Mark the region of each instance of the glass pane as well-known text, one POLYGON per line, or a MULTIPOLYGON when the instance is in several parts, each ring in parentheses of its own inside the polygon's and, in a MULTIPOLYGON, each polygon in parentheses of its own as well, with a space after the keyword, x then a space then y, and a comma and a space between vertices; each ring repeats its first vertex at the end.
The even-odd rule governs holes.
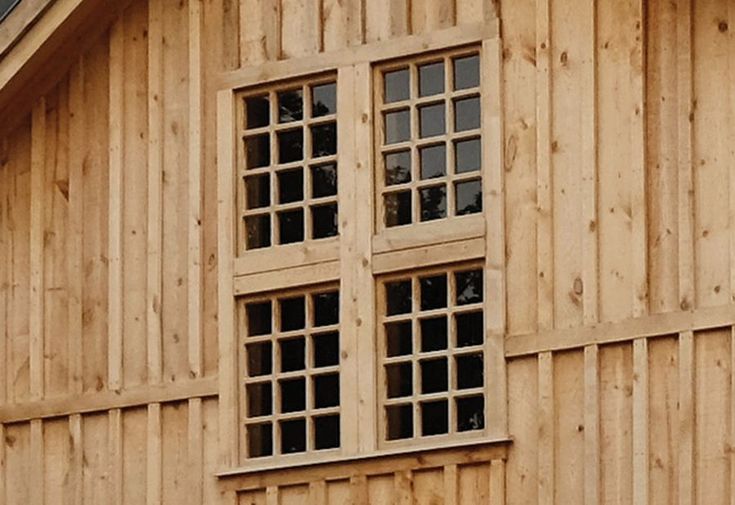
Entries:
POLYGON ((325 326, 337 324, 339 321, 339 293, 335 290, 334 292, 324 293, 313 295, 314 313, 314 326, 325 326))
POLYGON ((268 126, 270 122, 270 103, 267 96, 260 96, 258 97, 251 97, 246 99, 246 128, 250 129, 268 126))
POLYGON ((246 388, 247 400, 247 413, 248 417, 258 417, 272 414, 272 385, 269 381, 265 383, 253 384, 248 384, 246 388))
POLYGON ((445 106, 443 102, 442 103, 419 107, 420 121, 420 138, 426 138, 444 134, 446 132, 445 117, 445 106))
POLYGON ((385 223, 387 227, 409 224, 412 222, 411 216, 412 214, 411 191, 406 191, 387 194, 384 198, 385 212, 385 223))
POLYGON ((399 151, 401 152, 390 153, 385 155, 385 183, 387 186, 396 184, 400 184, 410 182, 411 178, 411 155, 410 151, 399 151))
POLYGON ((328 165, 323 165, 311 167, 312 181, 312 197, 317 198, 337 195, 337 168, 335 164, 326 164, 328 165))
POLYGON ((400 111, 385 113, 385 144, 391 144, 406 141, 410 139, 410 114, 408 110, 402 110, 400 111))
POLYGON ((285 244, 304 241, 304 220, 302 208, 297 210, 278 213, 279 223, 279 228, 280 244, 285 244))
POLYGON ((480 83, 479 55, 473 55, 471 56, 456 58, 454 61, 454 89, 458 90, 479 87, 480 83))
POLYGON ((304 297, 296 297, 298 298, 282 299, 279 300, 280 308, 280 331, 284 332, 289 331, 300 330, 305 328, 305 301, 304 297))
POLYGON ((456 400, 457 412, 457 430, 461 432, 463 431, 478 430, 484 429, 484 399, 481 395, 476 397, 462 398, 456 400))
POLYGON ((387 392, 388 398, 392 398, 410 396, 413 390, 412 377, 412 363, 402 363, 400 364, 390 365, 386 366, 387 392))
POLYGON ((280 347, 281 363, 280 371, 285 372, 301 370, 304 370, 306 366, 305 361, 305 338, 296 338, 298 339, 282 340, 279 343, 280 347))
POLYGON ((295 121, 300 121, 303 117, 303 98, 301 89, 295 89, 278 93, 279 123, 283 123, 295 121))
POLYGON ((444 61, 423 65, 419 67, 419 93, 421 97, 444 93, 444 61))
POLYGON ((336 154, 337 150, 337 132, 336 123, 330 123, 322 125, 311 127, 312 141, 312 156, 315 158, 325 156, 330 156, 336 154))
POLYGON ((479 96, 455 101, 455 131, 459 132, 469 130, 480 128, 480 103, 479 96))
POLYGON ((267 247, 271 246, 270 231, 270 216, 267 214, 263 215, 246 217, 246 249, 253 249, 267 247))
POLYGON ((479 355, 461 356, 456 358, 457 389, 465 389, 479 387, 483 387, 484 383, 484 375, 483 356, 479 355))
POLYGON ((303 160, 303 131, 300 129, 278 133, 279 157, 279 162, 280 164, 303 160))
POLYGON ((248 332, 248 336, 266 335, 271 333, 272 329, 272 315, 271 304, 270 300, 265 302, 248 304, 246 308, 248 332))
POLYGON ((270 138, 269 134, 263 134, 246 138, 246 165, 247 169, 252 169, 262 167, 270 166, 270 138))
POLYGON ((481 180, 474 180, 455 184, 456 194, 456 215, 464 215, 482 212, 482 195, 481 180))
POLYGON ((246 345, 248 377, 267 375, 272 373, 272 342, 263 342, 265 343, 252 344, 246 345))
POLYGON ((281 397, 281 413, 295 412, 305 410, 305 378, 299 378, 297 379, 279 381, 281 397))
POLYGON ((465 272, 458 272, 455 274, 456 290, 456 301, 457 305, 463 305, 482 302, 483 298, 483 275, 482 270, 474 270, 465 272))
POLYGON ((445 274, 429 277, 420 279, 421 303, 421 311, 443 308, 447 307, 447 278, 445 274))
POLYGON ((386 407, 387 427, 387 440, 393 440, 413 437, 413 409, 412 405, 403 405, 399 406, 386 407))
POLYGON ((281 452, 284 454, 303 452, 306 450, 306 423, 304 419, 299 419, 280 422, 281 436, 281 452))
POLYGON ((314 367, 322 367, 335 366, 339 364, 339 334, 335 332, 312 336, 313 339, 314 367))
POLYGON ((426 394, 448 391, 448 366, 446 357, 438 359, 422 361, 420 364, 421 372, 421 393, 426 394))
POLYGON ((270 456, 273 454, 272 431, 272 425, 268 422, 267 424, 247 425, 248 451, 248 456, 252 458, 270 456))
POLYGON ((420 149, 420 155, 421 177, 422 180, 445 176, 446 174, 446 148, 445 144, 441 144, 420 149))
POLYGON ((246 208, 249 209, 265 207, 270 206, 270 178, 269 174, 247 177, 245 180, 246 190, 246 208))
POLYGON ((448 333, 448 326, 446 316, 436 318, 424 319, 420 320, 421 334, 421 352, 429 352, 447 349, 448 333))
POLYGON ((336 448, 340 446, 340 419, 338 415, 331 416, 318 417, 314 419, 315 441, 315 449, 318 450, 336 448))
POLYGON ((456 169, 456 173, 463 173, 480 170, 481 166, 481 143, 479 138, 455 142, 456 169))
POLYGON ((462 347, 482 344, 484 340, 483 317, 483 312, 476 312, 467 314, 457 314, 456 319, 457 341, 456 346, 462 347))
POLYGON ((335 114, 337 110, 336 95, 336 83, 328 83, 326 84, 313 86, 311 89, 312 93, 312 117, 318 117, 326 115, 335 114))
POLYGON ((441 401, 421 403, 422 433, 423 436, 428 436, 448 433, 448 403, 445 399, 441 401))
POLYGON ((329 205, 325 205, 313 207, 311 208, 312 218, 312 238, 317 239, 335 236, 338 234, 338 208, 337 204, 331 204, 329 205))
POLYGON ((397 314, 410 313, 412 309, 412 284, 410 280, 400 281, 387 283, 385 284, 387 304, 387 315, 393 315, 397 314))
POLYGON ((385 325, 386 337, 386 352, 388 357, 407 355, 412 353, 412 323, 408 321, 406 322, 388 323, 385 325))
POLYGON ((339 405, 340 392, 339 385, 339 376, 335 374, 331 375, 317 376, 313 378, 314 390, 314 408, 325 408, 334 407, 339 405))
POLYGON ((421 221, 429 221, 446 217, 446 187, 443 185, 421 189, 420 192, 421 214, 421 221))
POLYGON ((409 72, 407 68, 384 73, 384 79, 385 87, 384 91, 385 95, 385 103, 390 103, 409 99, 410 95, 409 72))
POLYGON ((278 183, 278 195, 279 199, 278 203, 283 204, 303 200, 304 195, 303 186, 303 172, 301 168, 294 170, 282 171, 277 173, 278 183))

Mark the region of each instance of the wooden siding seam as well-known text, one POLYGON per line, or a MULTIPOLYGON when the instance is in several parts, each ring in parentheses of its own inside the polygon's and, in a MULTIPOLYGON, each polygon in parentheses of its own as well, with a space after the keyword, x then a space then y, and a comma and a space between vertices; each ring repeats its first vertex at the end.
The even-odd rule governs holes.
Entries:
POLYGON ((599 349, 597 345, 591 345, 584 348, 584 465, 584 505, 595 505, 600 503, 600 399, 599 370, 599 349))
POLYGON ((203 479, 205 475, 204 467, 203 412, 203 405, 201 397, 188 400, 188 448, 187 455, 188 485, 187 498, 192 503, 197 504, 204 503, 203 484, 203 479))
POLYGON ((109 463, 108 498, 109 505, 123 505, 124 501, 123 490, 124 469, 123 432, 123 417, 121 409, 111 409, 108 414, 108 446, 107 450, 109 463))
POLYGON ((77 504, 83 504, 84 480, 83 481, 84 472, 83 426, 82 416, 79 414, 74 414, 69 417, 70 454, 69 461, 70 470, 69 473, 69 485, 70 489, 69 494, 72 503, 77 504))
POLYGON ((695 395, 695 356, 693 336, 693 331, 686 331, 679 334, 679 397, 678 420, 678 434, 679 454, 678 481, 679 505, 695 505, 695 484, 696 480, 695 451, 695 395))
POLYGON ((650 458, 649 447, 649 363, 648 340, 644 338, 633 341, 633 410, 632 414, 633 422, 633 505, 649 505, 649 462, 650 458))
POLYGON ((44 394, 44 253, 44 215, 45 211, 44 188, 44 183, 46 136, 46 100, 42 97, 34 103, 32 112, 31 133, 30 242, 30 295, 28 307, 29 311, 29 343, 30 395, 32 400, 40 400, 44 394))
POLYGON ((162 458, 161 405, 157 403, 148 405, 147 411, 146 464, 146 505, 160 505, 162 502, 162 458))
POLYGON ((552 352, 545 352, 538 355, 538 452, 537 456, 538 476, 538 505, 554 505, 555 499, 555 446, 554 442, 555 434, 554 411, 554 358, 552 352))
POLYGON ((44 499, 44 479, 45 475, 44 470, 44 429, 42 420, 35 419, 30 422, 30 435, 29 476, 29 505, 43 505, 44 499))

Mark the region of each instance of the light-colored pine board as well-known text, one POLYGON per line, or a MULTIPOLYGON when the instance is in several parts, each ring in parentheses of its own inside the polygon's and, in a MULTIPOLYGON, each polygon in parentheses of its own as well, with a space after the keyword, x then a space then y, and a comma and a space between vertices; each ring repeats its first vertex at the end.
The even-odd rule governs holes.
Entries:
POLYGON ((156 403, 148 405, 146 455, 146 505, 157 505, 161 503, 162 497, 162 442, 161 405, 156 403))
POLYGON ((584 363, 583 351, 554 354, 554 389, 555 427, 554 446, 555 482, 554 486, 556 503, 583 503, 584 497, 584 363))
POLYGON ((280 0, 281 14, 279 27, 281 39, 281 50, 283 59, 295 58, 318 53, 322 50, 322 23, 321 0, 280 0))
POLYGON ((281 0, 240 0, 239 14, 240 18, 240 66, 256 65, 265 61, 280 59, 282 54, 281 22, 282 14, 281 0))
POLYGON ((44 493, 44 478, 45 474, 44 469, 44 430, 43 421, 39 420, 33 420, 30 424, 30 444, 29 467, 30 472, 25 476, 18 476, 15 478, 27 478, 29 482, 29 505, 43 505, 44 493))
POLYGON ((30 504, 31 492, 30 488, 31 482, 30 472, 32 467, 30 433, 30 424, 6 425, 4 437, 6 465, 5 482, 5 498, 8 505, 17 503, 30 504))
POLYGON ((386 41, 390 39, 411 33, 410 26, 410 0, 371 0, 370 7, 365 9, 365 38, 366 42, 386 41))
POLYGON ((444 505, 458 505, 458 469, 457 465, 446 465, 443 469, 444 505))
MULTIPOLYGON (((484 12, 486 4, 491 3, 480 0, 456 0, 456 21, 457 25, 471 24, 482 18, 486 14, 484 12)), ((507 8, 502 12, 507 13, 510 8, 507 8)))
POLYGON ((411 491, 411 501, 407 502, 412 505, 417 503, 419 504, 440 503, 445 504, 447 500, 446 491, 444 484, 444 474, 443 469, 438 468, 421 471, 413 472, 413 485, 411 491))
POLYGON ((412 34, 430 32, 435 30, 452 26, 455 24, 456 14, 456 5, 455 0, 412 0, 410 5, 411 7, 411 20, 412 34))
POLYGON ((555 460, 555 423, 554 400, 554 359, 551 352, 539 354, 538 359, 538 449, 537 457, 538 475, 538 505, 553 505, 555 501, 555 471, 556 467, 555 460))
POLYGON ((414 477, 412 471, 397 471, 394 475, 394 497, 395 495, 394 501, 395 505, 412 505, 413 501, 414 485, 414 477))
POLYGON ((194 503, 204 503, 203 485, 204 471, 204 425, 202 398, 189 400, 188 405, 188 453, 187 457, 188 465, 188 480, 189 488, 187 491, 187 498, 194 503))
POLYGON ((266 490, 266 505, 279 505, 279 488, 276 486, 269 486, 266 490))
POLYGON ((539 381, 538 376, 539 368, 537 356, 510 360, 508 364, 508 397, 514 399, 509 404, 509 431, 514 436, 513 449, 508 453, 507 468, 507 503, 538 503, 538 475, 539 449, 538 440, 540 435, 539 424, 539 381))
POLYGON ((162 486, 161 503, 165 504, 172 503, 184 503, 188 501, 198 503, 190 494, 191 489, 189 485, 193 479, 190 472, 192 462, 197 456, 192 456, 192 460, 189 459, 189 431, 187 402, 178 402, 161 406, 161 444, 162 460, 161 464, 162 486))
POLYGON ((319 505, 323 504, 328 503, 327 498, 327 483, 322 480, 318 481, 312 482, 309 485, 308 505, 319 505))
POLYGON ((122 411, 118 409, 109 410, 108 417, 108 439, 107 452, 109 460, 108 495, 107 503, 111 505, 122 505, 125 503, 123 493, 123 467, 124 463, 123 440, 123 422, 122 411))
POLYGON ((506 505, 506 461, 498 459, 490 462, 489 495, 489 505, 506 505))
MULTIPOLYGON (((730 475, 730 486, 731 492, 730 501, 731 505, 735 504, 735 492, 733 492, 735 484, 735 451, 729 451, 730 475)), ((729 435, 730 439, 730 448, 735 447, 735 401, 733 401, 731 396, 730 401, 730 431, 729 435)), ((730 326, 730 351, 731 355, 730 364, 731 371, 735 370, 735 326, 730 326)), ((735 393, 735 373, 731 373, 730 380, 730 391, 735 393)))
POLYGON ((69 425, 70 452, 69 457, 68 491, 65 496, 68 503, 82 503, 83 495, 83 444, 82 417, 78 413, 70 416, 68 421, 69 425))
POLYGON ((147 457, 147 407, 143 406, 123 411, 123 482, 123 504, 146 504, 146 483, 147 464, 143 464, 147 457))
POLYGON ((592 345, 584 348, 584 408, 585 412, 584 419, 584 443, 585 447, 584 484, 584 503, 590 505, 599 503, 600 497, 600 376, 599 350, 598 345, 592 345))
POLYGON ((0 423, 0 504, 7 505, 6 486, 7 471, 6 458, 5 424, 0 423))
POLYGON ((369 487, 367 478, 363 475, 359 475, 350 478, 350 492, 353 505, 368 505, 368 503, 372 503, 369 499, 369 487))
MULTIPOLYGON (((7 160, 8 152, 8 142, 6 137, 0 141, 0 327, 8 328, 9 324, 8 303, 10 287, 9 278, 10 264, 9 260, 11 247, 9 227, 9 211, 7 203, 9 199, 7 195, 9 188, 9 168, 7 160)), ((0 339, 0 367, 0 404, 7 403, 8 377, 8 340, 6 331, 0 339)), ((0 493, 0 497, 4 497, 4 493, 0 493)), ((0 437, 0 441, 4 438, 0 437)))
POLYGON ((363 43, 364 25, 363 6, 364 0, 322 0, 322 36, 323 50, 327 52, 341 49, 347 46, 357 45, 363 43))
POLYGON ((32 114, 31 167, 30 182, 30 280, 29 319, 30 393, 32 399, 40 399, 44 396, 43 383, 44 370, 43 349, 44 299, 43 295, 44 285, 44 267, 43 263, 44 239, 44 229, 43 222, 45 201, 43 191, 43 184, 45 165, 46 119, 46 100, 42 98, 34 104, 32 114))
POLYGON ((696 477, 694 462, 695 410, 694 388, 695 372, 695 362, 693 334, 690 330, 679 335, 679 349, 678 353, 679 373, 678 428, 677 434, 678 444, 678 505, 695 505, 695 481, 696 477))
POLYGON ((83 417, 83 454, 82 459, 83 503, 108 503, 110 498, 110 491, 109 480, 111 459, 108 450, 108 414, 97 414, 83 417))
POLYGON ((649 429, 650 425, 649 406, 649 362, 648 339, 638 339, 633 342, 633 433, 633 505, 649 505, 649 489, 650 485, 649 472, 650 453, 649 448, 649 429))

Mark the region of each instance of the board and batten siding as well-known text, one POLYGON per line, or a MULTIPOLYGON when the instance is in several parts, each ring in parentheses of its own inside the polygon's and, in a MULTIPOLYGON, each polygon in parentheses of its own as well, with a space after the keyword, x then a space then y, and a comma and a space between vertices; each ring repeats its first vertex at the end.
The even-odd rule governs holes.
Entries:
POLYGON ((70 67, 0 142, 0 505, 65 503, 274 505, 294 503, 509 504, 723 504, 735 501, 735 411, 733 373, 735 366, 735 37, 735 9, 728 0, 451 0, 133 0, 118 19, 71 59, 70 67), (447 454, 448 465, 402 457, 366 464, 354 476, 292 470, 262 481, 245 481, 239 493, 218 481, 217 308, 216 94, 220 78, 240 68, 431 32, 494 17, 497 9, 502 26, 507 337, 510 445, 502 459, 472 462, 460 451, 447 454))

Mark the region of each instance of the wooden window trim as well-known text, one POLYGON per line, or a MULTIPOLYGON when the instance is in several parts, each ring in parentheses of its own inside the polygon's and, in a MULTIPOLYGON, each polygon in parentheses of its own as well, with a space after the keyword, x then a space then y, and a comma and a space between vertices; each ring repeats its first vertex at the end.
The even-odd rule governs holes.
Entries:
MULTIPOLYGON (((503 213, 501 58, 497 21, 407 37, 398 41, 382 42, 291 61, 272 62, 222 75, 218 97, 218 242, 219 262, 220 442, 220 464, 231 473, 257 471, 270 467, 286 467, 385 454, 385 448, 379 448, 376 343, 376 275, 470 260, 484 261, 486 341, 485 354, 486 395, 496 407, 487 417, 484 440, 504 442, 508 441, 504 346, 505 317, 503 213), (373 139, 373 72, 375 64, 409 55, 456 48, 470 45, 480 46, 481 65, 483 214, 463 216, 463 227, 447 226, 448 220, 412 225, 416 230, 408 239, 401 232, 375 234, 374 144, 363 139, 373 139), (340 453, 291 459, 264 464, 252 459, 243 463, 239 437, 239 418, 236 297, 330 282, 340 280, 340 306, 343 391, 353 392, 342 406, 344 431, 340 453), (236 256, 235 167, 237 141, 235 94, 245 87, 337 71, 338 135, 339 166, 354 166, 356 170, 339 170, 338 190, 340 210, 339 237, 319 245, 301 244, 258 250, 248 258, 236 256), (277 254, 290 247, 289 254, 277 254)), ((458 444, 457 436, 438 441, 419 442, 422 450, 458 444)), ((472 442, 459 437, 460 445, 472 442)))

